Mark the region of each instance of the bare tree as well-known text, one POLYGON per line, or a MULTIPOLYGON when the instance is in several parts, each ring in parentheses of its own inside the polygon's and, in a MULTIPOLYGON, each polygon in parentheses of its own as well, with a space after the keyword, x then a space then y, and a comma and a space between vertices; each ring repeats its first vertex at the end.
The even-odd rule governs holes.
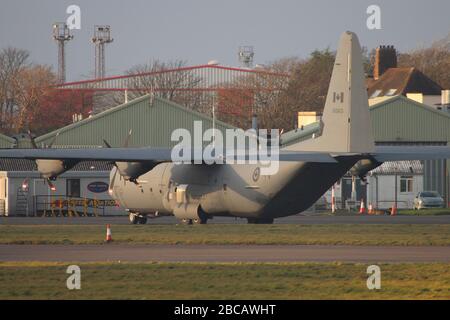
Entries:
POLYGON ((399 54, 398 59, 398 65, 401 67, 415 67, 446 89, 450 89, 450 34, 445 38, 435 42, 429 47, 425 47, 414 50, 407 53, 399 54))
MULTIPOLYGON (((251 114, 258 114, 260 118, 260 123, 265 127, 271 124, 270 120, 264 116, 277 104, 284 91, 287 87, 289 78, 287 74, 279 72, 274 72, 272 68, 265 68, 240 76, 230 83, 220 83, 221 89, 217 90, 219 115, 220 119, 237 127, 247 128, 251 126, 251 114)), ((285 66, 278 70, 286 70, 285 66)))
POLYGON ((15 103, 17 106, 17 111, 12 114, 10 121, 13 125, 13 130, 17 133, 24 132, 29 130, 35 116, 39 113, 44 100, 48 98, 46 93, 50 92, 52 85, 56 84, 56 78, 50 67, 41 65, 35 65, 20 69, 13 82, 13 86, 15 94, 15 103))
POLYGON ((304 60, 294 59, 289 62, 285 62, 281 61, 281 65, 284 65, 290 75, 287 85, 282 87, 276 98, 271 101, 266 107, 259 110, 259 114, 261 125, 267 128, 276 128, 288 130, 296 128, 297 124, 297 111, 313 111, 322 112, 324 105, 335 57, 335 53, 326 49, 321 51, 317 50, 313 52, 309 58, 304 60))
MULTIPOLYGON (((165 62, 158 60, 154 60, 146 64, 141 64, 133 67, 126 71, 126 75, 137 75, 131 78, 128 84, 128 101, 152 92, 157 96, 176 102, 194 110, 201 111, 202 92, 194 90, 200 85, 202 80, 192 69, 186 68, 186 62, 182 60, 177 60, 165 62)), ((110 107, 124 103, 124 93, 120 92, 112 93, 108 93, 99 95, 104 99, 102 103, 110 107)))

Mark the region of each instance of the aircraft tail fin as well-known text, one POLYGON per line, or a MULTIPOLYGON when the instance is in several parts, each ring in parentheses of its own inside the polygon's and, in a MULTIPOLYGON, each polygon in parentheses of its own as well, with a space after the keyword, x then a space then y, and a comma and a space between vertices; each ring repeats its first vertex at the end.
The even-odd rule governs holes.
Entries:
POLYGON ((341 36, 326 100, 325 106, 321 123, 321 133, 318 137, 297 143, 288 147, 290 150, 305 151, 321 151, 333 153, 368 153, 374 151, 374 142, 369 111, 367 94, 362 59, 362 54, 360 45, 357 37, 354 33, 347 31, 341 36))

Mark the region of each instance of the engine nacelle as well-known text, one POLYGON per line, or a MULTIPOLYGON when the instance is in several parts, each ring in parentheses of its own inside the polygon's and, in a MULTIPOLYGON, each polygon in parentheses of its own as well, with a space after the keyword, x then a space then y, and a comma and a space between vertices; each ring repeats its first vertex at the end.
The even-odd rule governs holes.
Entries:
POLYGON ((147 162, 116 162, 116 165, 120 175, 126 180, 134 182, 136 182, 137 178, 143 174, 153 169, 158 163, 149 161, 147 162))
POLYGON ((367 159, 363 159, 359 161, 349 170, 352 175, 355 176, 362 178, 370 171, 376 168, 382 164, 383 163, 378 161, 373 158, 369 158, 367 159))
POLYGON ((61 174, 68 170, 69 170, 77 164, 77 161, 56 160, 40 159, 36 159, 35 162, 37 166, 39 172, 43 178, 54 180, 61 174))

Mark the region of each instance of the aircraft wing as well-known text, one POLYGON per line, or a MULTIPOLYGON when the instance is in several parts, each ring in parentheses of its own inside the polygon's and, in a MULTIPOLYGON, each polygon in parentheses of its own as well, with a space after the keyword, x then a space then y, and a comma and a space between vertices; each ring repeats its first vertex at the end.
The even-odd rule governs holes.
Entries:
MULTIPOLYGON (((88 160, 101 161, 112 161, 135 162, 149 161, 158 162, 172 162, 172 156, 171 158, 172 148, 89 148, 77 149, 61 148, 39 149, 20 149, 10 148, 8 149, 0 149, 0 158, 20 158, 33 160, 40 159, 75 160, 84 161, 88 160)), ((416 160, 450 159, 450 147, 446 146, 375 146, 375 152, 369 154, 379 162, 391 161, 416 160)), ((326 152, 279 150, 279 161, 296 161, 326 163, 335 163, 337 162, 333 156, 326 152)), ((195 160, 203 154, 200 152, 194 152, 193 149, 186 152, 191 152, 191 159, 195 160)), ((235 155, 233 160, 244 159, 249 159, 249 154, 241 156, 235 155)), ((345 156, 345 154, 340 154, 340 156, 345 156)))
POLYGON ((450 147, 446 146, 376 146, 375 151, 372 155, 378 162, 392 161, 415 160, 429 160, 446 159, 450 159, 450 147))
MULTIPOLYGON (((20 149, 10 148, 8 149, 0 149, 0 158, 18 158, 34 160, 39 159, 72 160, 87 161, 85 160, 104 161, 143 162, 143 161, 164 162, 172 162, 171 152, 172 154, 172 148, 85 148, 81 149, 63 148, 31 149, 20 149)), ((335 163, 337 162, 330 154, 322 152, 300 151, 289 151, 279 150, 279 161, 297 161, 312 162, 335 163)), ((195 160, 199 157, 201 161, 202 151, 197 152, 193 149, 185 152, 191 152, 191 159, 195 160)), ((236 155, 233 160, 241 159, 241 156, 236 155)), ((249 155, 242 155, 242 158, 248 159, 249 155)))
POLYGON ((105 161, 122 161, 126 162, 153 161, 161 161, 159 162, 171 161, 171 149, 167 148, 85 148, 81 149, 57 148, 35 149, 12 149, 0 149, 0 158, 19 158, 35 160, 38 159, 75 160, 86 161, 84 160, 105 161))
POLYGON ((322 152, 303 151, 299 151, 279 150, 279 161, 297 161, 308 162, 331 163, 335 163, 337 162, 334 157, 329 154, 330 153, 322 152))

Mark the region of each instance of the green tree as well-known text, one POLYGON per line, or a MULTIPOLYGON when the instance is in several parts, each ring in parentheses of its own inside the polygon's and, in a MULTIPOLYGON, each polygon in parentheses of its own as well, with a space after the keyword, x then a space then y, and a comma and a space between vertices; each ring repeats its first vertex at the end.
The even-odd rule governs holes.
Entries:
POLYGON ((327 49, 323 50, 316 50, 312 52, 309 58, 304 60, 298 60, 293 63, 288 64, 292 69, 290 71, 290 79, 287 86, 276 103, 262 111, 260 116, 262 127, 289 130, 296 128, 297 124, 297 111, 313 111, 322 112, 335 59, 335 53, 327 49))

